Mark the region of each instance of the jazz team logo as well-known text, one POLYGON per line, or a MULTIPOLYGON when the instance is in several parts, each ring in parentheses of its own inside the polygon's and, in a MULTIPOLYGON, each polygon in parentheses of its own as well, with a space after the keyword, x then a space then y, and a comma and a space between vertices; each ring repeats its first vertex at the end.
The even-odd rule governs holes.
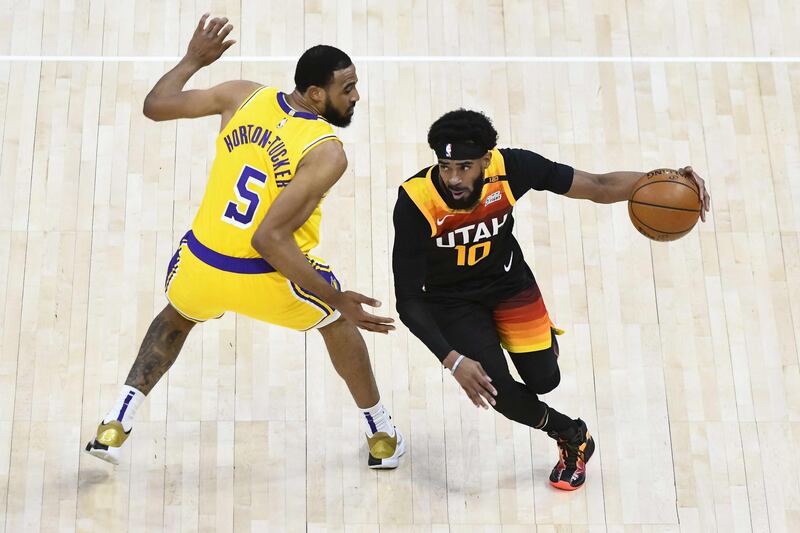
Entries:
POLYGON ((496 191, 488 196, 487 197, 485 201, 485 206, 491 205, 490 204, 500 200, 502 196, 502 194, 500 191, 496 191))

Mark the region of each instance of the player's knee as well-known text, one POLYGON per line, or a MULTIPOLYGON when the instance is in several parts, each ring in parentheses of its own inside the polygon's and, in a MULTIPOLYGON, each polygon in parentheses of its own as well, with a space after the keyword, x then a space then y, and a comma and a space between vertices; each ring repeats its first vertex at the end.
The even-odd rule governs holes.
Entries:
POLYGON ((325 326, 319 328, 318 330, 322 336, 332 360, 338 371, 343 369, 338 368, 338 363, 342 361, 369 361, 369 355, 362 336, 358 328, 351 322, 342 317, 325 326))
POLYGON ((340 316, 329 323, 316 328, 325 339, 339 338, 343 335, 350 337, 354 335, 359 335, 358 328, 353 323, 341 316, 340 316))
POLYGON ((547 349, 533 352, 521 353, 512 353, 511 356, 518 370, 521 377, 529 391, 536 394, 545 394, 555 389, 560 383, 560 372, 557 361, 558 353, 557 345, 554 340, 553 345, 547 349))
POLYGON ((172 330, 187 334, 196 324, 196 322, 186 318, 177 311, 171 304, 167 304, 165 308, 156 317, 153 322, 162 322, 168 324, 172 330))
POLYGON ((557 367, 554 372, 549 376, 547 378, 534 380, 530 383, 527 384, 529 389, 536 394, 545 394, 550 392, 556 388, 560 383, 560 372, 557 367))

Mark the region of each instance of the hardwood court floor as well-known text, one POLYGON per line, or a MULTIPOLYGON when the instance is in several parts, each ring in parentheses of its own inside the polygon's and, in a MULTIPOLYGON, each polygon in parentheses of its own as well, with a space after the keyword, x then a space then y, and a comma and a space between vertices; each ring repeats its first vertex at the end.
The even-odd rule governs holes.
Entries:
POLYGON ((800 520, 800 372, 797 365, 800 336, 800 64, 784 57, 800 56, 800 7, 790 0, 562 1, 215 1, 211 3, 32 1, 26 6, 0 1, 0 253, 0 531, 468 531, 796 531, 800 520), (211 119, 154 124, 140 114, 144 94, 174 62, 122 57, 181 55, 198 17, 206 9, 232 18, 240 44, 190 83, 197 88, 240 76, 291 89, 292 61, 237 61, 240 56, 293 56, 322 40, 358 56, 419 56, 419 60, 379 59, 357 61, 362 98, 352 127, 342 131, 351 166, 327 199, 320 255, 331 261, 346 287, 376 296, 394 314, 390 269, 391 211, 400 182, 433 160, 424 138, 431 120, 460 105, 485 111, 493 118, 503 145, 521 146, 588 171, 641 170, 691 163, 706 179, 714 200, 710 219, 678 243, 649 243, 629 224, 625 205, 601 206, 533 192, 518 203, 516 233, 536 274, 552 316, 562 328, 562 384, 545 401, 586 421, 599 442, 586 487, 572 495, 551 490, 545 480, 556 457, 553 442, 540 433, 472 407, 455 382, 402 326, 389 337, 366 335, 382 394, 410 445, 399 470, 369 472, 359 420, 349 395, 332 369, 318 335, 290 332, 230 315, 194 330, 175 366, 142 407, 122 464, 116 469, 80 453, 123 381, 150 320, 165 303, 161 288, 168 260, 201 200, 218 123, 211 119), (555 61, 431 62, 425 56, 652 57, 637 62, 555 61), (730 56, 732 61, 670 61, 655 56, 730 56), (77 56, 109 56, 103 62, 77 56))

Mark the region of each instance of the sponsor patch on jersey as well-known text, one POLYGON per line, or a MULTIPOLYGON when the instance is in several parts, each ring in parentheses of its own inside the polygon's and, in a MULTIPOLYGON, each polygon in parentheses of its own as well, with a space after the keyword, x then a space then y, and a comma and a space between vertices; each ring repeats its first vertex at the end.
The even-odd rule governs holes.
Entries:
POLYGON ((490 204, 500 200, 502 196, 502 194, 500 191, 496 191, 488 196, 487 197, 485 201, 485 206, 491 205, 490 204))

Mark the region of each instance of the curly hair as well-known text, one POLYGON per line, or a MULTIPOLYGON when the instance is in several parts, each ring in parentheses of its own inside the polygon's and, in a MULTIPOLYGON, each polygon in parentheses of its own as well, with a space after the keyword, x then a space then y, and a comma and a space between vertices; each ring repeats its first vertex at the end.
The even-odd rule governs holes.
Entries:
POLYGON ((431 126, 428 132, 427 140, 430 147, 435 150, 437 146, 447 143, 457 142, 472 143, 487 151, 493 149, 497 143, 498 135, 492 124, 491 120, 484 114, 480 112, 460 108, 446 113, 436 120, 431 126))

